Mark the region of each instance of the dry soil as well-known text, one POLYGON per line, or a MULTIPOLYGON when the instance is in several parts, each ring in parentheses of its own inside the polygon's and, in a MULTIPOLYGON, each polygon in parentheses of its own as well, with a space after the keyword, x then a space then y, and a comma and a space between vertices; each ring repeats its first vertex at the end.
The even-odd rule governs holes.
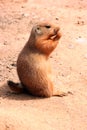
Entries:
POLYGON ((87 0, 78 0, 74 1, 68 0, 48 0, 50 1, 44 0, 1 0, 0 3, 0 130, 87 130, 87 0), (57 23, 61 27, 62 37, 60 43, 50 57, 50 60, 53 68, 54 78, 55 83, 58 88, 64 91, 70 91, 73 93, 69 95, 64 97, 41 98, 34 97, 26 94, 20 94, 20 95, 10 92, 8 88, 6 83, 8 79, 15 81, 18 81, 16 70, 16 62, 18 54, 25 44, 29 37, 31 28, 35 24, 39 21, 43 21, 44 20, 53 21, 57 23))

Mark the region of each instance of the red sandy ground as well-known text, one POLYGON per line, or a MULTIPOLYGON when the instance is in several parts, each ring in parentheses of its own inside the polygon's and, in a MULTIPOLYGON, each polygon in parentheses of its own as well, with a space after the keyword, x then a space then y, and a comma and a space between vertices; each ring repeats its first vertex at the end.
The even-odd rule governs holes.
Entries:
POLYGON ((87 130, 87 0, 78 0, 74 1, 70 0, 48 0, 50 1, 44 0, 1 0, 0 3, 0 130, 87 130), (60 90, 67 91, 71 91, 74 95, 69 95, 65 97, 58 97, 44 98, 46 99, 40 98, 36 98, 29 95, 23 94, 18 95, 13 93, 8 90, 6 83, 8 79, 15 81, 19 81, 16 72, 16 60, 19 53, 22 48, 25 44, 29 37, 32 26, 39 21, 43 21, 45 19, 49 21, 53 21, 60 25, 62 34, 63 35, 58 46, 55 51, 51 54, 50 60, 52 64, 54 76, 55 77, 54 81, 56 85, 60 90))

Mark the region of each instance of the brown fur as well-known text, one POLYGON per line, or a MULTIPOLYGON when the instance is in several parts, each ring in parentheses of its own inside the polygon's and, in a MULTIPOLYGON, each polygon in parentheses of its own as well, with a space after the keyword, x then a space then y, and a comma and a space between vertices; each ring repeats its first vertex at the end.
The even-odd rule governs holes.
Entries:
POLYGON ((28 41, 19 55, 17 62, 17 72, 22 85, 19 86, 19 85, 10 81, 8 81, 8 84, 11 89, 16 92, 21 92, 25 90, 26 90, 31 94, 35 96, 50 97, 54 95, 61 96, 65 96, 66 94, 66 93, 58 91, 54 92, 54 88, 53 84, 51 80, 51 70, 50 65, 48 59, 49 56, 56 47, 61 36, 60 32, 59 31, 59 26, 51 24, 52 23, 40 23, 42 24, 38 24, 32 28, 31 34, 29 39, 28 41))

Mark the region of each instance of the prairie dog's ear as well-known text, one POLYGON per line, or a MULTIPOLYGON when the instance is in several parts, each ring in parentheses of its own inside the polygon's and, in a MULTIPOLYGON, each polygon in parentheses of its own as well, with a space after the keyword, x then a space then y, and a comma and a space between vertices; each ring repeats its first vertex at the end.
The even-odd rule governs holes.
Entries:
POLYGON ((36 26, 35 28, 35 32, 39 35, 42 35, 43 34, 40 26, 36 26))

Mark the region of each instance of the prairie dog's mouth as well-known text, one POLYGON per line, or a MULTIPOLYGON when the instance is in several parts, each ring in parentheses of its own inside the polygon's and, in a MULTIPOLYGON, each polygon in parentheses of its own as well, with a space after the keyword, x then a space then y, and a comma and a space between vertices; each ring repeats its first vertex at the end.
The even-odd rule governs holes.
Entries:
POLYGON ((53 40, 59 40, 61 37, 61 33, 59 31, 53 35, 50 36, 50 39, 53 40))
POLYGON ((54 34, 51 35, 50 38, 52 40, 60 38, 60 34, 59 31, 60 29, 59 28, 55 28, 54 30, 54 34))
POLYGON ((56 34, 53 35, 49 38, 52 40, 53 40, 57 37, 59 36, 56 34))

